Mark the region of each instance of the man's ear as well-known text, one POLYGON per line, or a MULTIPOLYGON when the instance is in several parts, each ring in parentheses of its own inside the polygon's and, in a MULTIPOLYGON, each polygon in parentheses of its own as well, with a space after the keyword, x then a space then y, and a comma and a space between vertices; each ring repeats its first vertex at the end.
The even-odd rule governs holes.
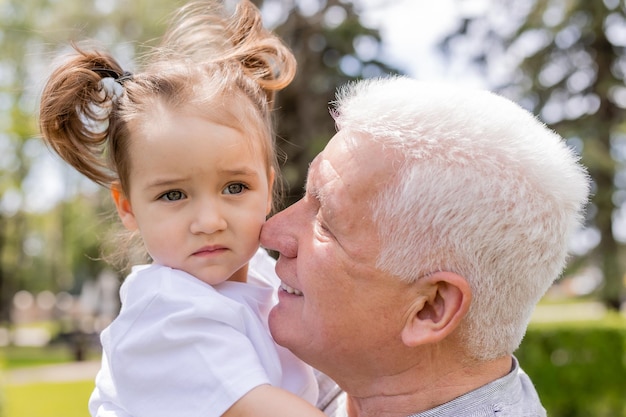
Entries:
POLYGON ((119 216, 123 224, 128 230, 133 231, 137 229, 138 227, 130 202, 123 191, 119 182, 114 182, 111 186, 110 191, 116 207, 119 216))
POLYGON ((468 311, 471 303, 472 293, 469 284, 465 278, 455 273, 443 271, 444 272, 436 272, 421 278, 415 283, 421 287, 419 296, 415 299, 402 332, 402 340, 408 346, 415 346, 436 343, 442 340, 454 331, 468 311))

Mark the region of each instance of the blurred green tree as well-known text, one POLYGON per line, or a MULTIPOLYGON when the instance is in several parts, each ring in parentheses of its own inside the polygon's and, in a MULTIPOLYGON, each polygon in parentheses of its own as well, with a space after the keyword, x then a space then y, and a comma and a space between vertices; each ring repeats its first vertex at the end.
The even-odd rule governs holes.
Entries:
POLYGON ((124 62, 131 63, 141 42, 153 39, 160 32, 166 15, 172 7, 167 1, 107 2, 96 0, 88 2, 69 0, 8 0, 0 2, 0 155, 0 323, 9 322, 11 301, 16 291, 26 289, 34 291, 49 290, 75 290, 79 285, 76 275, 93 269, 93 256, 98 256, 96 236, 102 233, 102 222, 98 218, 105 200, 92 194, 91 200, 77 199, 83 188, 75 174, 67 173, 60 195, 47 197, 53 199, 45 209, 34 195, 44 190, 47 185, 45 173, 38 172, 47 151, 37 137, 38 133, 36 114, 38 95, 50 70, 50 66, 60 54, 70 51, 70 42, 89 38, 110 49, 124 62))
POLYGON ((587 236, 598 236, 586 257, 601 268, 605 280, 599 294, 605 305, 612 309, 619 309, 624 293, 624 278, 625 266, 620 256, 626 237, 624 230, 626 215, 626 172, 623 167, 626 160, 626 134, 625 127, 626 89, 624 85, 626 70, 626 5, 618 0, 589 1, 575 0, 498 0, 489 2, 484 14, 464 16, 456 32, 448 36, 440 46, 450 56, 460 56, 456 53, 463 50, 466 56, 483 71, 484 76, 494 89, 522 104, 569 141, 570 145, 579 150, 593 180, 592 200, 588 208, 587 236))
POLYGON ((351 80, 374 77, 387 73, 397 73, 399 71, 380 61, 381 38, 377 29, 365 27, 359 19, 360 2, 339 0, 300 1, 295 0, 252 0, 263 11, 269 26, 291 47, 298 63, 298 72, 293 83, 277 96, 278 143, 286 159, 283 172, 287 187, 284 205, 288 206, 301 197, 309 163, 323 148, 335 132, 334 123, 328 112, 330 102, 334 100, 336 88, 351 80))

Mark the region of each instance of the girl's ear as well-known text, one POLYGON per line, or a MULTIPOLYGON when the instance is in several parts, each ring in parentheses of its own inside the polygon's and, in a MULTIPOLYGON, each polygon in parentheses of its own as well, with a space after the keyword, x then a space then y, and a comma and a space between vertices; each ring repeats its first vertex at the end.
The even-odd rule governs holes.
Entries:
POLYGON ((114 182, 111 186, 110 191, 116 207, 119 216, 123 224, 128 230, 132 231, 136 230, 138 226, 129 200, 124 193, 121 188, 121 184, 118 182, 114 182))
POLYGON ((469 284, 465 278, 452 272, 441 271, 419 279, 420 284, 423 288, 419 297, 415 300, 402 332, 402 339, 407 346, 414 346, 437 343, 444 339, 457 329, 458 325, 468 312, 471 303, 472 293, 469 284))
POLYGON ((268 179, 268 198, 266 212, 266 216, 268 216, 272 210, 273 194, 273 189, 275 178, 275 171, 273 167, 271 167, 269 172, 268 179))

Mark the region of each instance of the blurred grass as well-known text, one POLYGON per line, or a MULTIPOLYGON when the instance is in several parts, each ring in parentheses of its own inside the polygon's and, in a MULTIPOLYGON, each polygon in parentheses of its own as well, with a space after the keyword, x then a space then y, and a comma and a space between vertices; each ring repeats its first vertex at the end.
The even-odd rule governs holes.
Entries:
POLYGON ((71 350, 65 345, 49 345, 42 347, 28 347, 8 346, 1 349, 2 356, 5 369, 12 369, 52 364, 65 363, 73 361, 73 356, 71 350))
POLYGON ((90 416, 87 407, 88 400, 94 386, 93 381, 86 381, 59 383, 39 383, 20 385, 9 385, 5 386, 3 413, 2 417, 85 417, 90 416))
MULTIPOLYGON (((87 403, 94 386, 93 379, 83 381, 61 382, 43 382, 20 384, 3 383, 0 398, 0 417, 89 417, 87 403)), ((67 345, 59 344, 40 347, 28 347, 8 346, 0 348, 0 369, 7 371, 55 364, 70 363, 74 361, 73 353, 67 345)), ((88 359, 99 359, 100 351, 89 351, 88 359)))

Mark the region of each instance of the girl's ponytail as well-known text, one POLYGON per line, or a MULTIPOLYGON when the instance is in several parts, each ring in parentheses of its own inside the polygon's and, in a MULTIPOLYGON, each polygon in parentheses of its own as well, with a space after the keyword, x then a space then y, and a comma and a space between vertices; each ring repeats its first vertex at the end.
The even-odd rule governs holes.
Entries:
POLYGON ((110 118, 115 117, 116 99, 122 92, 121 83, 129 78, 129 74, 125 74, 117 62, 108 54, 96 52, 86 52, 76 48, 78 54, 71 58, 52 73, 43 91, 41 99, 39 124, 45 143, 63 159, 84 175, 99 184, 106 186, 117 179, 117 175, 107 161, 106 146, 111 122, 110 118))

